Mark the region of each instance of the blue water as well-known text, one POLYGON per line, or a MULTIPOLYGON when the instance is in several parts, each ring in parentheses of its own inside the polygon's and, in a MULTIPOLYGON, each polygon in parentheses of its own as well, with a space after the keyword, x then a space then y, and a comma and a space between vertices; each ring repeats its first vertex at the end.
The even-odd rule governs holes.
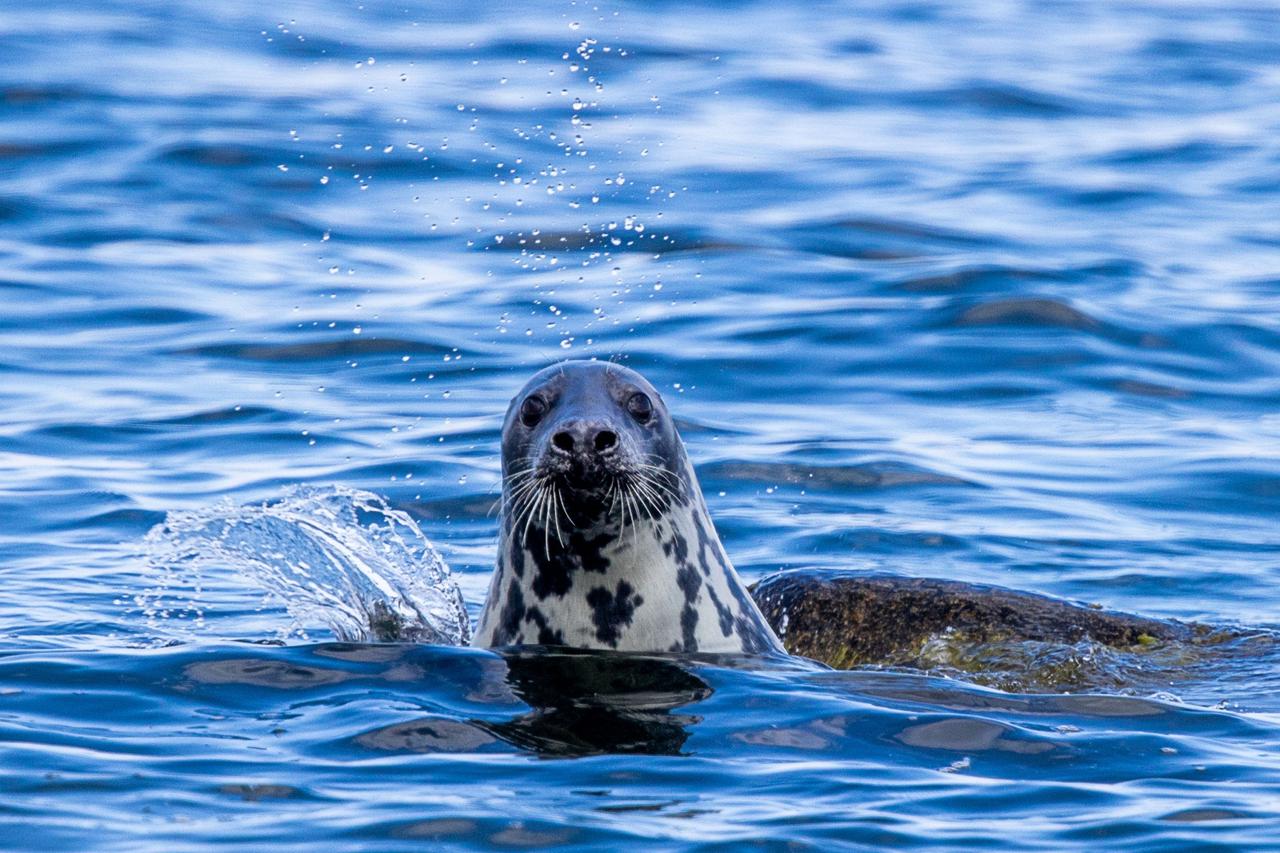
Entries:
POLYGON ((1233 649, 1108 680, 1105 663, 1072 696, 1005 693, 939 672, 828 672, 733 662, 513 656, 444 646, 348 646, 231 567, 173 580, 148 555, 147 534, 170 513, 275 500, 301 484, 370 490, 413 518, 451 565, 474 617, 493 563, 500 421, 507 400, 533 370, 561 357, 620 356, 653 379, 676 414, 729 554, 748 580, 785 567, 857 568, 998 584, 1154 615, 1253 629, 1280 624, 1280 17, 1271 2, 572 3, 284 3, 49 0, 0 9, 0 802, 0 845, 8 849, 192 849, 232 842, 256 849, 587 848, 1012 849, 1280 849, 1280 669, 1265 649, 1233 649))

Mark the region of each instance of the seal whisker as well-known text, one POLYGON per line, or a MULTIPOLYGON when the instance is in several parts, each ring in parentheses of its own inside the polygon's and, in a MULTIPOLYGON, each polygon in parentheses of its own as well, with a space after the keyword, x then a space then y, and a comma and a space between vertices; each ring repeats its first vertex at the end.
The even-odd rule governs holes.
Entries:
POLYGON ((625 536, 627 524, 628 507, 627 492, 627 484, 625 479, 620 479, 618 494, 620 514, 619 529, 619 539, 622 540, 625 536))
POLYGON ((638 479, 632 481, 637 499, 643 506, 646 510, 650 517, 655 519, 661 515, 660 506, 660 502, 656 493, 645 483, 638 479))
POLYGON ((654 506, 649 498, 642 492, 637 489, 636 494, 637 507, 647 516, 652 520, 658 518, 661 514, 654 506))
POLYGON ((544 492, 547 497, 544 507, 541 514, 541 521, 544 533, 544 553, 549 560, 550 558, 550 516, 553 494, 552 489, 554 488, 552 484, 548 483, 544 492))
POLYGON ((529 504, 539 484, 533 481, 525 488, 518 490, 512 490, 505 498, 505 506, 514 524, 518 525, 520 517, 525 509, 529 504))
MULTIPOLYGON (((615 475, 611 481, 609 492, 612 497, 609 508, 608 514, 611 519, 615 516, 615 509, 618 504, 620 493, 619 478, 615 475)), ((620 524, 619 531, 619 538, 622 534, 622 528, 620 524)))
POLYGON ((528 543, 528 535, 536 513, 545 497, 545 489, 539 490, 535 498, 529 502, 526 519, 522 536, 522 544, 527 547, 528 543))
POLYGON ((537 483, 537 478, 527 478, 517 483, 508 483, 504 488, 504 493, 510 495, 518 495, 527 490, 533 485, 537 483))
POLYGON ((517 501, 541 486, 541 481, 537 479, 533 479, 520 484, 520 485, 509 490, 509 497, 513 500, 517 501))
POLYGON ((629 481, 625 483, 624 502, 624 507, 628 508, 628 514, 631 520, 631 535, 633 548, 636 547, 638 535, 639 517, 635 494, 632 487, 632 483, 629 481))
MULTIPOLYGON (((667 463, 669 461, 660 454, 654 453, 645 453, 642 458, 660 463, 667 463)), ((659 464, 651 466, 672 474, 666 464, 659 464)), ((636 463, 639 464, 649 464, 647 463, 636 463)))
POLYGON ((636 483, 638 487, 643 489, 660 509, 665 502, 674 499, 674 495, 666 487, 654 480, 642 474, 636 474, 636 483))
MULTIPOLYGON (((532 507, 533 502, 531 498, 530 500, 526 501, 513 502, 508 509, 508 513, 513 530, 519 527, 522 518, 528 515, 532 507)), ((527 536, 527 528, 525 533, 521 538, 522 543, 527 536)))
POLYGON ((634 467, 640 471, 645 473, 651 478, 658 482, 662 482, 671 487, 678 487, 679 481, 678 477, 666 467, 644 463, 635 463, 634 467))
POLYGON ((559 485, 553 482, 551 486, 553 506, 553 520, 555 528, 556 538, 563 549, 564 541, 560 525, 560 514, 563 509, 567 521, 570 521, 567 510, 563 504, 563 500, 560 494, 559 485))

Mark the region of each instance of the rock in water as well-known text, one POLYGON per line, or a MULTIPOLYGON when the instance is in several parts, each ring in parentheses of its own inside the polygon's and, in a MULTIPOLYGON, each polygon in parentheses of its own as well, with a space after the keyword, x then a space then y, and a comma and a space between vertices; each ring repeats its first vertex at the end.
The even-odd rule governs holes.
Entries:
POLYGON ((1036 642, 1071 645, 1086 641, 1120 649, 1145 648, 1192 639, 1203 632, 1199 626, 1103 610, 1045 596, 993 586, 934 579, 854 572, 799 570, 770 575, 751 587, 752 596, 790 653, 807 657, 840 669, 877 664, 916 665, 930 643, 940 637, 960 638, 967 644, 1036 642))

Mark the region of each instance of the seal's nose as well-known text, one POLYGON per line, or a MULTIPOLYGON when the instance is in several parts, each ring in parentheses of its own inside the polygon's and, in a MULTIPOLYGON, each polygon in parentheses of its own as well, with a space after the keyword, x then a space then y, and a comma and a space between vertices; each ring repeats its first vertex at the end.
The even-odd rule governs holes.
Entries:
POLYGON ((551 438, 552 447, 564 455, 573 456, 582 456, 592 454, 601 456, 609 454, 617 447, 618 437, 615 432, 601 425, 582 421, 575 421, 563 425, 551 438))

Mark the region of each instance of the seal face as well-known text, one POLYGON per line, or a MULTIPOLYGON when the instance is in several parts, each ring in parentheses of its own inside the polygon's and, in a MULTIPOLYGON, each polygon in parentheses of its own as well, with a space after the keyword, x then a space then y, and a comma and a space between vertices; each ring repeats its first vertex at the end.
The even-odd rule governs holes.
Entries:
POLYGON ((696 477, 661 395, 637 372, 612 363, 569 361, 545 369, 534 376, 511 403, 505 419, 502 442, 503 501, 497 565, 473 645, 485 647, 530 644, 656 652, 781 653, 783 648, 730 564, 712 524, 696 477))

